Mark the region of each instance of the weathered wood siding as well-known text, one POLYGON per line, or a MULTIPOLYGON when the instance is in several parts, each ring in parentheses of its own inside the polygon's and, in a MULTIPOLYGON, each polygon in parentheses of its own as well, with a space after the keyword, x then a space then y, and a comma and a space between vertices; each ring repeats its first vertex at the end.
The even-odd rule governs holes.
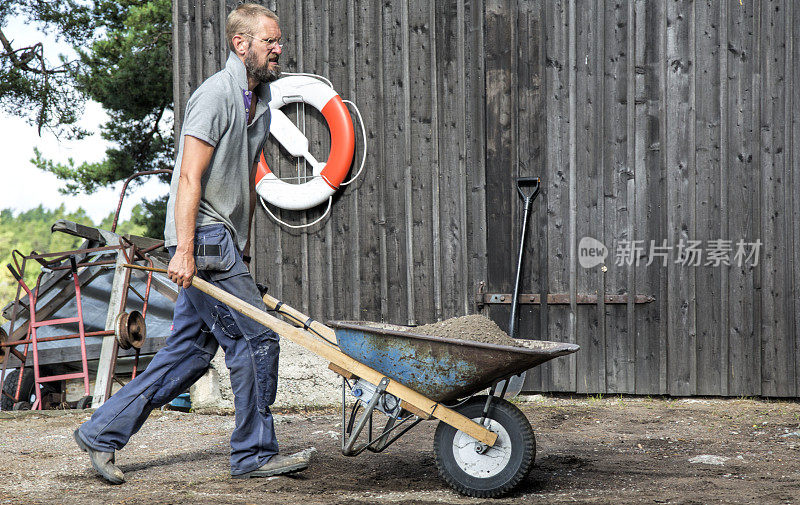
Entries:
MULTIPOLYGON (((279 13, 285 39, 283 69, 327 75, 343 97, 354 100, 361 109, 367 129, 369 156, 362 178, 336 195, 330 217, 304 233, 281 228, 259 210, 256 222, 256 276, 284 300, 322 319, 374 319, 406 324, 424 323, 476 311, 472 301, 481 281, 490 293, 512 292, 523 203, 513 185, 517 176, 541 176, 545 188, 531 215, 521 292, 542 294, 542 305, 521 307, 519 333, 530 337, 575 342, 583 346, 579 354, 538 367, 529 374, 530 390, 683 395, 752 395, 796 397, 800 392, 798 315, 800 304, 800 97, 793 86, 800 83, 800 9, 790 1, 671 1, 487 0, 480 2, 282 0, 264 2, 279 13), (580 266, 578 244, 583 237, 594 237, 609 249, 604 269, 580 266), (653 295, 652 303, 578 303, 583 295, 653 295), (731 240, 730 265, 707 265, 709 251, 717 240, 731 240), (762 242, 759 259, 736 262, 737 241, 762 242), (641 248, 630 263, 617 261, 617 250, 634 241, 641 248), (569 304, 546 304, 546 293, 569 293, 569 304), (692 265, 690 241, 700 241, 701 263, 692 265), (669 250, 669 258, 650 257, 651 244, 669 250)), ((174 0, 176 126, 191 91, 224 62, 223 17, 235 2, 174 0)), ((309 135, 313 152, 324 158, 330 139, 318 113, 293 107, 288 112, 309 135)), ((271 144, 269 160, 281 174, 304 169, 271 144)), ((304 213, 280 212, 281 217, 295 224, 314 221, 323 208, 304 213)), ((507 328, 508 306, 489 306, 484 311, 507 328)))

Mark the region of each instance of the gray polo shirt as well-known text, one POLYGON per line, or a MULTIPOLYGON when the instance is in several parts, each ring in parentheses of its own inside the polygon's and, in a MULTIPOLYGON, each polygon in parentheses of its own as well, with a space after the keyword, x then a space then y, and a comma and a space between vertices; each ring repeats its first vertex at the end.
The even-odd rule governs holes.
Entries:
POLYGON ((253 123, 247 124, 248 110, 250 99, 245 67, 239 58, 231 51, 224 69, 209 78, 193 93, 188 101, 180 137, 176 164, 171 181, 165 228, 165 246, 177 246, 177 238, 174 211, 184 145, 184 138, 188 135, 202 140, 215 147, 211 161, 201 180, 202 188, 195 228, 219 222, 228 228, 240 250, 244 248, 248 238, 249 186, 253 165, 257 160, 266 138, 270 119, 269 108, 269 86, 261 83, 254 91, 258 98, 253 123))

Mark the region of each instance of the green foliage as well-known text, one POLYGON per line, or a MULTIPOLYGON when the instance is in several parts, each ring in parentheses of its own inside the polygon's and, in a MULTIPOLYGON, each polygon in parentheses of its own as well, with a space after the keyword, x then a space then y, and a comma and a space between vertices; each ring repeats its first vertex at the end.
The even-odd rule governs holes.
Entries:
MULTIPOLYGON (((82 208, 68 214, 63 205, 53 210, 46 209, 41 206, 15 215, 10 209, 0 210, 0 270, 0 307, 13 300, 16 294, 17 283, 5 265, 12 263, 12 251, 16 250, 26 255, 32 252, 45 253, 72 250, 81 246, 83 239, 59 232, 51 233, 50 228, 58 219, 64 219, 89 226, 110 230, 114 215, 112 213, 96 225, 82 208)), ((145 227, 135 223, 132 219, 118 224, 116 233, 142 235, 145 231, 145 227)), ((26 266, 25 281, 32 288, 40 271, 38 264, 29 262, 26 266)), ((141 215, 143 211, 137 204, 133 211, 133 215, 141 215)))
POLYGON ((51 33, 56 33, 60 39, 79 44, 87 40, 95 30, 87 5, 75 0, 46 1, 42 0, 3 0, 0 4, 0 82, 0 108, 9 114, 21 117, 38 126, 39 132, 44 128, 58 135, 66 134, 70 138, 79 138, 88 133, 75 125, 83 109, 83 96, 74 85, 74 76, 78 69, 76 61, 68 61, 62 56, 53 59, 49 50, 41 42, 22 47, 15 47, 14 41, 7 38, 2 30, 10 17, 20 16, 30 23, 42 25, 51 33))
POLYGON ((76 48, 80 56, 79 71, 74 75, 77 86, 89 97, 103 105, 111 118, 103 127, 102 136, 116 145, 106 151, 107 159, 99 163, 85 163, 77 167, 70 165, 37 164, 42 168, 52 172, 62 179, 75 182, 66 190, 91 192, 99 186, 123 179, 137 171, 171 168, 173 147, 171 114, 172 108, 171 15, 171 2, 167 0, 129 1, 119 4, 112 2, 95 2, 95 18, 106 31, 104 37, 96 39, 86 48, 76 48), (124 11, 120 9, 120 4, 126 7, 124 11))
MULTIPOLYGON (((85 98, 101 103, 111 119, 101 127, 101 135, 113 145, 106 150, 106 158, 99 162, 77 164, 71 159, 64 163, 45 159, 37 149, 31 162, 40 169, 52 173, 65 183, 62 192, 72 194, 92 192, 140 171, 172 167, 174 146, 172 130, 171 0, 1 0, 0 9, 0 107, 4 112, 21 116, 38 126, 69 137, 81 137, 87 133, 74 125, 82 112, 85 98), (76 61, 66 61, 62 56, 60 64, 52 65, 44 56, 45 47, 41 43, 16 49, 1 31, 10 16, 21 16, 72 45, 78 55, 76 61)), ((165 199, 157 199, 147 204, 149 212, 138 217, 150 230, 163 229, 163 210, 155 208, 165 199)), ((132 181, 133 187, 145 180, 132 181)))
POLYGON ((144 199, 141 204, 133 208, 131 222, 143 229, 140 235, 154 238, 163 239, 166 219, 167 203, 169 195, 165 195, 157 199, 150 201, 144 199))

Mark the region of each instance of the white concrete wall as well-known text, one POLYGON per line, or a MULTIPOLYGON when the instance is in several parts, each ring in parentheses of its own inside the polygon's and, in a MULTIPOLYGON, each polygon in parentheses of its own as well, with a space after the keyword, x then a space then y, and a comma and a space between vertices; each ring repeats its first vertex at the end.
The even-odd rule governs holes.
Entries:
MULTIPOLYGON (((338 405, 341 398, 341 378, 327 368, 328 362, 289 340, 284 338, 280 343, 281 351, 279 361, 279 381, 275 408, 299 407, 314 407, 338 405)), ((231 389, 229 372, 224 362, 224 353, 220 349, 212 361, 212 368, 190 389, 192 409, 233 409, 233 395, 231 389)))

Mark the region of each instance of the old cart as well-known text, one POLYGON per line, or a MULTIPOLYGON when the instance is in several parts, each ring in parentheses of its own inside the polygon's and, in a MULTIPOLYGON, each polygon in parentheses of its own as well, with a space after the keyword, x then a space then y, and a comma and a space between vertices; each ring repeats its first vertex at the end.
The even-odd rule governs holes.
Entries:
POLYGON ((498 383, 554 358, 576 352, 580 348, 575 344, 524 340, 523 348, 417 335, 407 328, 375 323, 333 322, 327 327, 265 293, 264 300, 268 308, 277 312, 294 324, 289 324, 196 277, 193 286, 328 360, 330 368, 342 376, 342 453, 353 457, 366 450, 379 453, 421 421, 435 418, 440 421, 434 440, 436 463, 443 479, 456 490, 469 496, 494 497, 508 492, 521 482, 531 469, 535 454, 535 437, 529 422, 519 409, 503 398, 505 391, 496 387, 498 383), (388 418, 380 430, 373 430, 373 415, 377 410, 388 418), (348 393, 354 399, 348 416, 348 393), (477 394, 488 388, 490 394, 477 394))

